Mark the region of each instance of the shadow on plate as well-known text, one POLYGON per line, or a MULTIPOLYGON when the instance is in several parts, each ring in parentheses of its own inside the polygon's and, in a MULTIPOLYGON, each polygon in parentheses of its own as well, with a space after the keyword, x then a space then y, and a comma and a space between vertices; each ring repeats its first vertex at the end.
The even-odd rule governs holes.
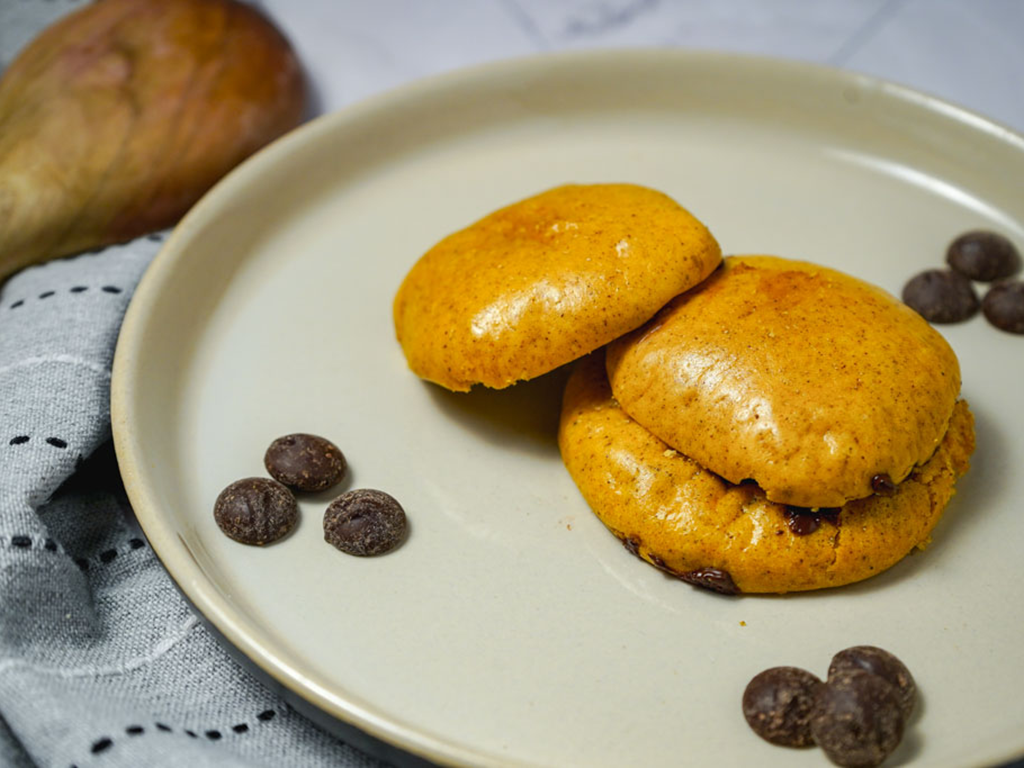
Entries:
MULTIPOLYGON (((1005 468, 1000 457, 1006 456, 1009 448, 1006 436, 986 411, 974 411, 976 430, 976 449, 971 458, 971 469, 957 482, 956 492, 932 533, 932 542, 924 551, 914 550, 900 562, 878 576, 839 589, 853 593, 888 587, 907 579, 918 578, 925 569, 939 562, 952 547, 957 547, 966 528, 994 508, 1006 485, 1005 468)), ((833 590, 825 590, 824 596, 833 590)))
POLYGON ((558 457, 557 437, 562 394, 571 369, 570 363, 535 379, 519 383, 500 391, 479 386, 467 393, 451 392, 433 384, 425 383, 435 404, 445 415, 478 438, 505 449, 516 449, 544 456, 558 457))
POLYGON ((915 705, 909 720, 906 724, 904 735, 902 740, 895 751, 891 754, 885 765, 893 767, 907 765, 913 762, 920 754, 923 745, 917 725, 922 720, 927 708, 927 700, 925 695, 918 689, 915 705))

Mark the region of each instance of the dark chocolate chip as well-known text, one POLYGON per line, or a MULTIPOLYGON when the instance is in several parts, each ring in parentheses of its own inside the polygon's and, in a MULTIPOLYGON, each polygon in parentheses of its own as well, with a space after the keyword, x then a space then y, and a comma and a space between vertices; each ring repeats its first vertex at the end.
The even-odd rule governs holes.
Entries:
POLYGON ((794 535, 801 536, 809 535, 817 531, 821 524, 821 520, 819 516, 812 512, 799 512, 791 507, 786 509, 786 521, 790 530, 794 535))
POLYGON ((815 741, 833 763, 843 767, 862 768, 880 765, 896 747, 902 738, 905 722, 897 689, 883 678, 862 669, 850 669, 833 675, 819 692, 810 719, 811 731, 815 741))
POLYGON ((794 667, 775 667, 759 673, 748 684, 742 697, 742 709, 747 722, 757 735, 773 744, 794 747, 806 747, 814 744, 810 726, 810 717, 819 691, 824 685, 821 680, 808 671, 794 667))
POLYGON ((951 323, 963 321, 974 315, 978 311, 979 301, 970 280, 958 273, 949 270, 933 269, 922 272, 910 280, 904 287, 902 295, 903 301, 927 320, 934 323, 951 323))
POLYGON ((205 730, 205 735, 208 739, 213 740, 218 740, 222 738, 222 734, 217 730, 205 730))
POLYGON ((909 670, 897 657, 881 648, 870 646, 855 646, 839 652, 833 658, 828 671, 829 681, 842 672, 857 669, 866 671, 882 678, 895 687, 899 697, 904 718, 908 720, 914 708, 917 692, 916 684, 909 670))
POLYGON ((233 483, 223 490, 214 504, 214 517, 221 530, 231 538, 242 543, 261 546, 280 539, 293 529, 298 519, 297 503, 290 490, 279 482, 266 478, 247 478, 233 483))
POLYGON ((345 474, 347 463, 341 451, 332 442, 315 435, 298 433, 277 438, 265 452, 264 463, 270 475, 283 484, 305 491, 315 492, 327 489, 337 484, 345 474))
POLYGON ((837 527, 840 525, 840 516, 841 508, 825 508, 813 509, 804 507, 788 506, 785 511, 787 526, 794 535, 802 536, 811 534, 818 530, 823 520, 837 527))
POLYGON ((331 502, 325 513, 323 521, 325 540, 343 552, 359 556, 370 556, 382 554, 396 547, 405 536, 407 525, 405 512, 396 500, 384 492, 368 489, 360 489, 347 492, 331 502))
POLYGON ((245 723, 240 723, 232 726, 232 731, 239 734, 245 733, 249 731, 249 726, 245 723))
POLYGON ((680 579, 692 585, 722 594, 729 595, 739 594, 739 590, 736 586, 730 574, 726 571, 718 568, 709 567, 692 570, 679 575, 680 579))
POLYGON ((257 715, 257 719, 263 722, 271 721, 276 715, 276 711, 267 709, 261 712, 257 715))
POLYGON ((956 271, 973 280, 988 282, 1015 274, 1020 268, 1020 255, 1012 242, 1005 237, 994 232, 980 230, 968 232, 956 238, 948 247, 946 261, 956 271))
POLYGON ((821 519, 836 527, 840 527, 841 523, 841 516, 842 508, 821 508, 817 513, 820 519, 821 519))
POLYGON ((172 732, 172 728, 163 723, 157 722, 155 725, 157 729, 166 732, 172 732))
POLYGON ((98 754, 110 748, 113 744, 113 742, 110 738, 104 737, 93 743, 91 747, 91 752, 94 754, 98 754))
POLYGON ((641 544, 640 538, 634 535, 620 539, 625 549, 635 556, 640 557, 639 548, 641 544))
POLYGON ((882 473, 874 475, 871 479, 871 488, 875 494, 888 496, 894 493, 897 487, 888 474, 882 473))
POLYGON ((740 592, 727 571, 712 567, 700 568, 684 572, 669 566, 665 560, 653 552, 649 552, 647 556, 652 565, 670 575, 694 586, 727 595, 734 595, 740 592))
POLYGON ((672 576, 679 578, 681 577, 681 572, 675 570, 669 567, 665 561, 659 556, 652 552, 647 553, 651 563, 660 570, 667 573, 672 576))
POLYGON ((1017 334, 1024 334, 1024 282, 1017 280, 1008 280, 997 283, 990 288, 982 301, 982 310, 987 320, 996 327, 1004 331, 1017 334))
POLYGON ((135 736, 144 734, 145 730, 144 727, 137 725, 131 725, 133 726, 128 726, 125 730, 128 735, 135 736))

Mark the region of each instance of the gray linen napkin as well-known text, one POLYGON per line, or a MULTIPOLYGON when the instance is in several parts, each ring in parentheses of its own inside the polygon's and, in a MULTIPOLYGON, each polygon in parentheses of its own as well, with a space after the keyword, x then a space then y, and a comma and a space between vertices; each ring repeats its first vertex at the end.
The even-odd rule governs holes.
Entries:
MULTIPOLYGON (((120 485, 110 440, 109 399, 110 369, 118 330, 130 296, 163 237, 155 234, 128 244, 27 269, 0 287, 0 766, 335 766, 378 766, 382 764, 316 728, 236 664, 190 611, 138 530, 120 485)), ((0 66, 45 25, 79 3, 36 0, 0 1, 0 66)))
POLYGON ((160 244, 158 235, 102 251, 31 268, 11 278, 0 291, 0 765, 108 766, 217 765, 371 766, 381 764, 318 730, 240 668, 214 640, 183 601, 136 526, 120 485, 110 442, 109 405, 110 368, 118 329, 133 288, 160 244))

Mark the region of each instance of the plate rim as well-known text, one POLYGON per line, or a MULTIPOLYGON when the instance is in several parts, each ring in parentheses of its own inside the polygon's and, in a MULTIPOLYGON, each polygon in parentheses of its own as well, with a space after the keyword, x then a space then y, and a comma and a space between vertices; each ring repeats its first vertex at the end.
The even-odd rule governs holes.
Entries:
MULTIPOLYGON (((736 68, 797 78, 828 78, 840 86, 871 87, 884 97, 987 136, 1024 153, 1024 134, 987 116, 927 92, 894 81, 838 67, 782 57, 699 49, 629 47, 559 51, 493 60, 409 81, 308 121, 256 152, 215 183, 176 225, 144 273, 130 301, 117 340, 110 381, 112 434, 117 460, 127 496, 152 550, 188 604, 225 640, 279 687, 327 716, 418 757, 446 765, 501 766, 525 765, 433 734, 392 718, 375 706, 362 705, 343 691, 332 694, 317 682, 306 677, 246 626, 253 622, 221 596, 196 564, 187 546, 162 513, 151 488, 146 485, 144 453, 138 435, 133 431, 136 366, 150 309, 171 276, 187 241, 202 231, 210 212, 285 158, 294 149, 359 120, 384 114, 414 98, 472 88, 474 83, 512 74, 539 74, 553 67, 585 69, 613 60, 633 66, 669 66, 683 68, 697 64, 728 70, 736 68)), ((1024 757, 1023 743, 1003 753, 1003 762, 1024 757)))

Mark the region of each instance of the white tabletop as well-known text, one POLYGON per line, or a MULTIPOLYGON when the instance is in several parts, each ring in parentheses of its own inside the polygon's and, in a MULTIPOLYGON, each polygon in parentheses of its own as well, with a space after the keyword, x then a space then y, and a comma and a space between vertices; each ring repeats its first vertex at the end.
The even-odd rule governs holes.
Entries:
MULTIPOLYGON (((1024 45, 1024 0, 256 0, 288 34, 308 69, 314 94, 311 114, 332 111, 374 93, 426 75, 493 60, 547 51, 602 47, 670 46, 764 54, 832 65, 886 78, 942 97, 1024 132, 1024 45)), ((82 4, 82 0, 46 1, 0 0, 0 52, 16 51, 47 22, 82 4)))
POLYGON ((1018 0, 661 0, 391 0, 319 2, 315 0, 264 0, 263 4, 290 36, 308 67, 319 99, 316 108, 328 112, 378 91, 422 76, 490 60, 563 49, 632 46, 671 46, 755 53, 812 61, 883 77, 938 95, 1022 131, 1024 127, 1024 44, 1024 2, 1018 0))

